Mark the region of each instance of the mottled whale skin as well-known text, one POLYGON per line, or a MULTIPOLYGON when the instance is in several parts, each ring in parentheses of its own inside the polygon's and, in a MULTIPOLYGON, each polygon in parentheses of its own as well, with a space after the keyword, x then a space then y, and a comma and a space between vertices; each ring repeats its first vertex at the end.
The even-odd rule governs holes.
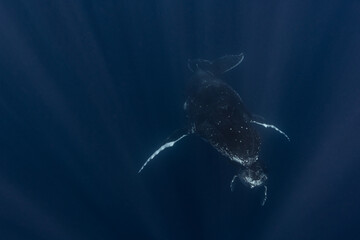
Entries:
POLYGON ((139 174, 149 162, 164 149, 171 147, 176 143, 185 137, 191 134, 197 135, 209 143, 222 154, 239 166, 239 173, 234 176, 230 185, 232 191, 234 182, 238 178, 245 185, 251 188, 264 185, 265 195, 262 205, 266 202, 267 188, 265 184, 267 179, 263 164, 259 160, 259 156, 261 141, 254 125, 260 125, 266 128, 272 128, 282 134, 289 140, 288 136, 275 126, 256 121, 246 108, 241 98, 237 92, 221 79, 222 75, 236 67, 242 62, 244 55, 240 54, 238 55, 227 55, 213 61, 201 59, 189 60, 188 67, 193 73, 187 88, 187 98, 184 104, 184 108, 188 121, 187 126, 178 130, 168 138, 166 143, 153 153, 142 166, 139 171, 139 174))
POLYGON ((194 132, 209 143, 222 154, 245 167, 249 166, 257 161, 260 149, 260 137, 252 125, 250 125, 251 115, 247 110, 237 92, 233 90, 230 86, 211 73, 198 69, 190 81, 189 94, 184 106, 185 111, 190 124, 194 132))

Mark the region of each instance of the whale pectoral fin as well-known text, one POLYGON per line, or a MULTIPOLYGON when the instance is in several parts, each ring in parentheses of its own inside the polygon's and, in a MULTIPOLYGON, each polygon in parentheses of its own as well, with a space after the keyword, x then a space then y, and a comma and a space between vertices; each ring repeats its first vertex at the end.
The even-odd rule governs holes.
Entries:
POLYGON ((181 128, 174 131, 166 140, 166 142, 171 142, 179 140, 182 136, 190 134, 191 132, 188 127, 183 127, 185 128, 181 128))
POLYGON ((258 122, 265 122, 265 118, 263 116, 256 114, 251 114, 251 119, 258 122))
POLYGON ((250 122, 264 127, 267 128, 271 128, 278 132, 287 138, 288 141, 290 141, 290 139, 287 135, 287 134, 282 131, 278 128, 276 126, 263 123, 252 120, 250 122))
POLYGON ((162 151, 166 149, 167 148, 173 147, 175 143, 179 141, 183 138, 190 134, 189 130, 184 128, 185 129, 181 129, 177 130, 168 138, 166 143, 164 144, 151 155, 142 166, 138 172, 139 173, 143 170, 146 165, 162 151))
POLYGON ((212 64, 212 68, 211 73, 212 71, 215 75, 218 74, 222 74, 227 72, 233 69, 239 65, 243 60, 244 58, 244 54, 242 53, 238 55, 227 55, 215 60, 212 64))
POLYGON ((267 187, 268 186, 264 185, 264 197, 262 202, 261 205, 264 206, 266 202, 267 198, 267 187))
POLYGON ((234 176, 231 181, 230 186, 231 191, 233 192, 234 190, 234 185, 235 181, 239 176, 238 175, 234 175, 234 176))

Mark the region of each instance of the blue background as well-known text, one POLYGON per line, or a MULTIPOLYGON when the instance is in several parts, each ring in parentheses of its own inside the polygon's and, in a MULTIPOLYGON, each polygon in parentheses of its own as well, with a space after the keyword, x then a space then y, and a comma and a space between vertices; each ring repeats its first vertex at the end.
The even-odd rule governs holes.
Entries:
POLYGON ((359 185, 360 125, 360 1, 264 0, 200 0, 168 1, 164 0, 100 1, 80 0, 66 1, 0 1, 0 239, 331 239, 358 238, 360 189, 359 185), (185 97, 185 83, 191 75, 187 68, 187 59, 196 58, 214 59, 226 54, 245 53, 244 63, 223 77, 242 97, 249 110, 264 117, 268 123, 275 124, 292 138, 290 143, 273 130, 258 128, 263 140, 261 156, 269 171, 268 202, 261 208, 263 189, 248 189, 238 183, 234 192, 229 191, 229 182, 237 169, 205 142, 193 136, 185 139, 170 150, 162 152, 139 176, 137 171, 150 154, 176 129, 183 126, 186 120, 182 108, 185 97))

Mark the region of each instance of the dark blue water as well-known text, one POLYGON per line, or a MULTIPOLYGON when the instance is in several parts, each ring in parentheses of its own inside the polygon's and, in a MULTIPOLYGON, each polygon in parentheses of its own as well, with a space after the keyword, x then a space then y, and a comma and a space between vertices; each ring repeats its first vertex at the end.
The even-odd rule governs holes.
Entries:
POLYGON ((360 1, 332 1, 321 2, 306 0, 275 1, 263 0, 205 0, 167 1, 163 0, 119 1, 63 1, 0 1, 0 239, 284 239, 356 239, 358 235, 360 189, 359 185, 360 153, 360 1), (187 58, 214 59, 226 54, 236 54, 245 52, 245 59, 241 65, 224 76, 225 80, 238 91, 250 111, 260 115, 286 132, 292 138, 290 143, 273 130, 258 128, 263 140, 260 158, 266 163, 269 175, 267 204, 261 208, 263 189, 249 189, 238 183, 234 192, 230 192, 229 183, 237 169, 205 142, 194 136, 185 139, 170 150, 162 152, 140 175, 136 173, 143 163, 175 129, 183 126, 186 120, 183 111, 186 81, 192 75, 187 68, 187 58))

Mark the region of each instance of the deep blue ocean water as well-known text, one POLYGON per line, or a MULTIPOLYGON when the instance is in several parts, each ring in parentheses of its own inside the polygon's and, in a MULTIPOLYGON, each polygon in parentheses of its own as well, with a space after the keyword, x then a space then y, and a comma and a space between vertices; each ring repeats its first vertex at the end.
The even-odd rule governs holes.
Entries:
POLYGON ((68 1, 2 0, 0 7, 0 239, 208 239, 359 239, 360 190, 359 181, 360 159, 360 1, 260 0, 199 0, 167 1, 163 0, 105 1, 78 0, 68 1), (251 112, 260 115, 286 132, 291 138, 291 143, 272 130, 258 128, 263 141, 260 157, 266 163, 269 175, 267 203, 261 207, 263 189, 249 189, 237 183, 234 193, 230 191, 229 184, 237 169, 207 143, 194 136, 188 137, 171 149, 161 153, 141 174, 136 174, 143 163, 175 129, 183 126, 186 121, 183 111, 186 83, 191 75, 186 60, 196 58, 215 59, 226 54, 238 54, 242 52, 246 55, 241 65, 224 76, 224 80, 238 92, 251 112))

